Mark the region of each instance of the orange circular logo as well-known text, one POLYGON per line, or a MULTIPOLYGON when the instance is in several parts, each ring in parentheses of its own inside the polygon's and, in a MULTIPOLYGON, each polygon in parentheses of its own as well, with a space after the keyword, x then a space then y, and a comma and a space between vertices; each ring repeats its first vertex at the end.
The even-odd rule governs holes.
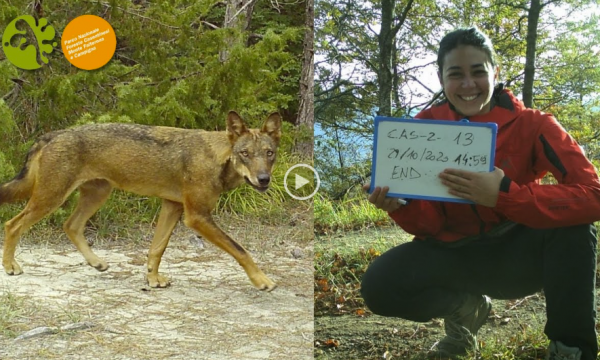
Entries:
POLYGON ((83 15, 74 19, 67 25, 62 34, 61 44, 64 55, 71 64, 81 69, 88 70, 92 70, 97 69, 105 65, 113 56, 116 49, 116 38, 113 27, 105 20, 97 16, 91 15, 83 15))

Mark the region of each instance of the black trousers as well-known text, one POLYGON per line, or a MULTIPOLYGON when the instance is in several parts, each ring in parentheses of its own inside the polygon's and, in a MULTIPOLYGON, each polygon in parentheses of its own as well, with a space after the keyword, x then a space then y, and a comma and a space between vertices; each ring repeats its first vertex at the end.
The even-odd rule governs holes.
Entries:
POLYGON ((596 359, 598 348, 595 328, 596 316, 595 292, 597 235, 594 226, 586 225, 549 229, 534 229, 520 225, 516 225, 499 235, 486 235, 461 241, 457 244, 446 244, 433 239, 412 241, 393 248, 374 260, 363 277, 361 291, 367 307, 376 314, 422 322, 452 314, 464 301, 466 294, 487 295, 496 299, 517 299, 544 290, 547 308, 547 321, 544 332, 550 340, 560 341, 566 345, 579 347, 582 351, 584 360, 596 359))

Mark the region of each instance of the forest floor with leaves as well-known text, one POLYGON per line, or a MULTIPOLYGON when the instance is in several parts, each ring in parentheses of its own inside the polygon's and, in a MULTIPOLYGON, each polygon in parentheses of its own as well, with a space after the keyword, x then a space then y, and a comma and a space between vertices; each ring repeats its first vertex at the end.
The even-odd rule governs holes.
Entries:
MULTIPOLYGON (((314 358, 318 360, 349 360, 372 359, 385 360, 396 359, 411 360, 426 359, 429 351, 444 335, 443 320, 435 319, 425 324, 374 315, 368 311, 360 297, 359 280, 369 263, 382 252, 398 244, 410 240, 410 236, 396 226, 359 231, 343 232, 332 232, 324 231, 315 238, 315 329, 314 358)), ((493 309, 486 323, 479 332, 478 341, 481 349, 476 359, 493 360, 524 360, 545 359, 548 341, 543 332, 545 321, 545 300, 543 294, 539 293, 521 299, 507 300, 493 300, 493 309)), ((471 354, 464 359, 474 359, 471 354)))
POLYGON ((253 287, 242 269, 233 258, 206 241, 202 247, 192 232, 181 226, 177 226, 161 263, 160 272, 170 278, 172 286, 162 289, 149 288, 145 281, 147 252, 152 237, 151 228, 132 232, 128 239, 106 240, 89 235, 94 241, 93 250, 111 265, 107 271, 101 273, 88 266, 66 237, 57 231, 37 230, 22 240, 16 256, 25 273, 19 276, 0 275, 0 359, 71 359, 117 360, 124 359, 186 359, 209 360, 234 359, 255 360, 288 358, 301 360, 313 358, 313 303, 311 286, 313 282, 312 224, 308 215, 296 224, 280 225, 265 225, 256 220, 232 219, 218 219, 222 228, 250 252, 261 269, 279 285, 273 292, 261 292, 253 287))

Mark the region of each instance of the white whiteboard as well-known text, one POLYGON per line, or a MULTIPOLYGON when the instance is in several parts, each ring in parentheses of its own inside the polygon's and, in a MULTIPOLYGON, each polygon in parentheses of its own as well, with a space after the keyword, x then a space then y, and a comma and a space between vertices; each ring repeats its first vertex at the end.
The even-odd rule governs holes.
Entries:
POLYGON ((371 186, 371 193, 376 186, 389 186, 388 196, 405 198, 472 203, 448 193, 448 188, 442 184, 438 176, 444 169, 453 168, 476 172, 489 172, 494 170, 494 161, 497 127, 496 123, 472 123, 467 120, 455 121, 404 119, 385 117, 375 117, 375 124, 371 186))

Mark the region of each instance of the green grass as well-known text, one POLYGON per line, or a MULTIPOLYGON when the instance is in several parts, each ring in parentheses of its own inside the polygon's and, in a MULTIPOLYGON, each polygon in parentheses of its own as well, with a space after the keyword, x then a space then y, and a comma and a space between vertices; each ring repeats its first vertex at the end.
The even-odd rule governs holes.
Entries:
POLYGON ((315 284, 314 288, 315 294, 315 314, 324 313, 339 314, 356 312, 364 309, 364 304, 359 292, 361 278, 371 262, 382 253, 403 242, 409 241, 412 237, 404 232, 397 226, 384 227, 371 229, 366 232, 361 231, 333 233, 329 235, 316 235, 314 249, 315 253, 314 270, 315 284))
POLYGON ((318 195, 314 197, 315 232, 320 233, 329 233, 339 231, 357 230, 374 226, 389 225, 392 223, 387 213, 374 207, 366 198, 363 193, 341 201, 332 201, 322 196, 318 195))
POLYGON ((315 313, 325 313, 330 312, 336 314, 360 311, 365 307, 359 293, 360 279, 371 262, 383 252, 403 242, 410 240, 411 236, 405 233, 398 227, 393 224, 386 212, 377 209, 368 201, 363 193, 356 193, 341 201, 332 201, 322 196, 314 196, 314 228, 316 236, 314 248, 315 252, 314 270, 315 282, 314 288, 315 294, 315 313), (360 235, 364 230, 368 230, 368 235, 360 235))
POLYGON ((0 295, 0 334, 6 337, 15 337, 25 328, 24 324, 20 324, 20 319, 28 317, 32 309, 25 305, 25 298, 14 295, 10 292, 5 292, 0 295))
POLYGON ((482 359, 512 360, 541 359, 545 358, 546 350, 549 342, 546 336, 543 332, 543 326, 531 327, 526 329, 521 332, 516 332, 507 339, 505 336, 486 339, 480 348, 479 354, 482 359))

